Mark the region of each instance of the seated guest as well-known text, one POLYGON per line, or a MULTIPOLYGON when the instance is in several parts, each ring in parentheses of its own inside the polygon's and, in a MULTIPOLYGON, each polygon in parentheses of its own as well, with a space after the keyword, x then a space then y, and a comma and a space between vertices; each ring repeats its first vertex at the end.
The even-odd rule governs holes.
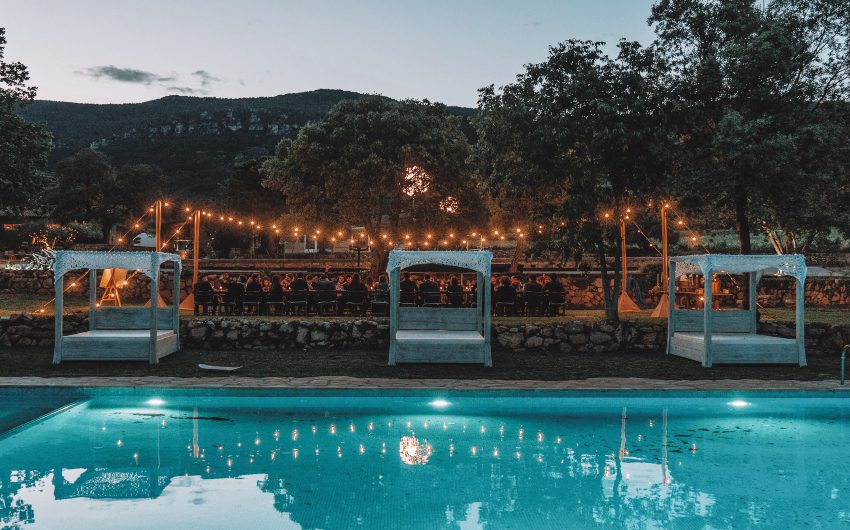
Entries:
POLYGON ((361 282, 359 274, 354 274, 347 286, 348 298, 345 304, 352 307, 352 309, 356 306, 363 315, 365 312, 368 290, 365 284, 361 282))
POLYGON ((284 292, 280 277, 278 275, 274 275, 271 279, 268 289, 267 299, 268 307, 273 310, 275 315, 283 314, 284 310, 284 292))
POLYGON ((320 278, 315 282, 314 287, 316 296, 315 299, 315 305, 319 313, 323 312, 325 308, 330 307, 332 310, 336 308, 337 300, 337 296, 336 285, 331 281, 326 272, 320 276, 320 278))
POLYGON ((334 283, 330 280, 327 274, 322 274, 318 281, 314 285, 315 291, 333 291, 336 297, 336 287, 334 283))
POLYGON ((535 315, 540 310, 543 288, 543 286, 537 282, 537 279, 533 274, 525 279, 524 289, 525 297, 525 310, 528 315, 535 315))
POLYGON ((412 280, 409 272, 403 272, 403 279, 400 283, 400 292, 401 290, 400 303, 403 305, 415 305, 417 296, 418 288, 416 282, 412 280))
POLYGON ((464 290, 457 277, 452 277, 449 284, 446 289, 447 293, 447 302, 450 307, 462 307, 464 300, 464 290))
POLYGON ((440 289, 438 284, 432 280, 430 274, 425 274, 423 283, 419 286, 419 290, 422 300, 423 305, 440 305, 440 289))
POLYGON ((292 292, 291 300, 296 301, 305 301, 309 286, 306 280, 303 272, 298 272, 295 278, 290 285, 290 288, 292 292))
POLYGON ((205 276, 200 278, 198 282, 193 286, 194 300, 194 314, 199 316, 199 307, 203 307, 203 313, 208 315, 210 304, 212 300, 212 285, 208 276, 205 276))
POLYGON ((258 315, 261 302, 262 286, 258 274, 252 274, 248 279, 244 289, 243 305, 247 305, 249 310, 254 307, 254 313, 258 315))
POLYGON ((517 294, 516 290, 511 284, 510 278, 502 276, 499 287, 495 290, 494 297, 496 304, 496 312, 497 316, 506 316, 514 311, 513 309, 516 302, 517 294))
POLYGON ((373 298, 375 302, 382 303, 388 302, 389 298, 389 287, 386 275, 381 275, 379 280, 374 286, 374 294, 373 298))
POLYGON ((564 286, 560 281, 555 273, 551 273, 549 276, 549 281, 545 284, 543 288, 547 295, 546 306, 546 310, 547 314, 551 314, 558 306, 553 304, 558 304, 562 305, 564 302, 565 290, 564 286))

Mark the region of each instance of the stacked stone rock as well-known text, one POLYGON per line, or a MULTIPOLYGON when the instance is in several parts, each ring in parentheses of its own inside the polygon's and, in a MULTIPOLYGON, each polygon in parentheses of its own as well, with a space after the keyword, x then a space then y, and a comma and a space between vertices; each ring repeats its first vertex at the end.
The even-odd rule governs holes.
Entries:
MULTIPOLYGON (((291 351, 297 349, 308 349, 338 351, 351 350, 387 350, 389 329, 386 319, 292 320, 268 320, 252 318, 210 318, 199 320, 182 320, 181 337, 184 348, 208 350, 236 350, 291 351)), ((666 344, 666 320, 653 321, 624 321, 614 325, 604 322, 533 323, 512 325, 496 323, 491 327, 494 350, 514 352, 550 351, 564 353, 608 353, 638 351, 663 352, 666 344)), ((53 347, 53 317, 24 314, 0 317, 0 347, 27 346, 53 347)), ((844 325, 810 324, 806 327, 808 351, 813 354, 838 355, 843 344, 850 343, 850 323, 844 325)), ((762 322, 759 333, 792 338, 794 323, 762 322)), ((65 329, 68 334, 84 331, 88 326, 87 316, 81 312, 65 316, 65 329)))

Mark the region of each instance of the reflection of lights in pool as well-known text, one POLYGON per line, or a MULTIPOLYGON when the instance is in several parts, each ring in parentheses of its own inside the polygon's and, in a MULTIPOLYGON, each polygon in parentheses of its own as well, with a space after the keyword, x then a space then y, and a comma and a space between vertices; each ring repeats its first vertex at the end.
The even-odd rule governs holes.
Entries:
POLYGON ((432 451, 431 445, 423 445, 413 436, 405 436, 400 440, 399 451, 399 455, 403 463, 410 465, 423 464, 427 463, 432 451))
POLYGON ((164 400, 163 400, 159 398, 151 398, 153 399, 149 399, 146 403, 147 405, 156 406, 160 406, 165 404, 164 400))
POLYGON ((746 407, 750 405, 750 403, 742 400, 734 400, 726 404, 729 404, 727 405, 737 408, 741 408, 746 407))
POLYGON ((443 408, 447 407, 451 404, 450 403, 444 399, 439 398, 441 399, 436 399, 429 403, 432 406, 436 408, 443 408))

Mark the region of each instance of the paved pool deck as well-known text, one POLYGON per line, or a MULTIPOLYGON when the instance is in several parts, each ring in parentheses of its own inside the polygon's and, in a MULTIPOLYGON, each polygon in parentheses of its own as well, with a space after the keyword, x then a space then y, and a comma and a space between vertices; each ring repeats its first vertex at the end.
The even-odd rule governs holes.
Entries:
POLYGON ((137 387, 160 388, 272 388, 295 389, 396 389, 495 390, 617 390, 692 391, 753 390, 850 391, 850 384, 841 386, 839 380, 804 381, 784 380, 728 379, 706 380, 667 380, 636 378, 594 378, 558 381, 527 380, 455 379, 414 379, 362 378, 341 376, 292 378, 282 377, 242 377, 238 376, 193 378, 183 377, 0 377, 0 387, 137 387))

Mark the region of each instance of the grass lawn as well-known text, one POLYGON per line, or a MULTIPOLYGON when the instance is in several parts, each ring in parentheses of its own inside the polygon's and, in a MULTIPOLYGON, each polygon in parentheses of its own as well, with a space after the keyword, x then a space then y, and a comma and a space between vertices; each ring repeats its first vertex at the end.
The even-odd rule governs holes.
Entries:
POLYGON ((724 379, 807 380, 838 379, 841 359, 836 356, 809 356, 809 366, 805 368, 793 366, 718 366, 706 369, 696 362, 658 353, 588 354, 565 354, 544 352, 494 353, 494 367, 488 368, 478 365, 409 365, 387 366, 387 351, 357 351, 335 352, 295 350, 284 352, 230 351, 207 352, 196 350, 186 350, 170 355, 154 366, 147 363, 109 362, 64 362, 59 365, 52 365, 52 351, 41 348, 0 348, 1 376, 134 376, 221 377, 227 373, 202 370, 196 366, 200 363, 243 367, 232 375, 252 377, 282 376, 289 377, 343 376, 397 378, 446 378, 450 379, 555 380, 583 379, 597 377, 629 377, 671 380, 724 379))
MULTIPOLYGON (((38 314, 53 315, 53 302, 43 306, 52 299, 48 296, 23 294, 19 295, 0 294, 0 316, 20 313, 22 311, 38 314), (44 307, 44 313, 36 313, 40 307, 44 307)), ((600 320, 604 318, 604 310, 569 310, 565 315, 556 317, 500 317, 492 319, 494 323, 512 325, 537 322, 544 323, 555 323, 579 320, 600 320)), ((850 308, 813 308, 806 308, 806 322, 811 323, 838 324, 850 324, 850 308)), ((761 320, 794 322, 794 309, 769 308, 761 310, 761 320)), ((68 313, 76 311, 87 311, 88 299, 81 297, 66 296, 64 300, 65 311, 68 313)), ((637 313, 625 313, 620 316, 625 320, 636 320, 657 321, 650 317, 652 310, 647 309, 637 313)), ((301 319, 311 319, 332 320, 339 319, 350 320, 351 317, 315 316, 311 317, 295 317, 301 319)), ((191 311, 182 311, 182 318, 210 318, 192 315, 191 311)), ((244 316, 238 318, 289 319, 294 317, 260 317, 244 316)))

